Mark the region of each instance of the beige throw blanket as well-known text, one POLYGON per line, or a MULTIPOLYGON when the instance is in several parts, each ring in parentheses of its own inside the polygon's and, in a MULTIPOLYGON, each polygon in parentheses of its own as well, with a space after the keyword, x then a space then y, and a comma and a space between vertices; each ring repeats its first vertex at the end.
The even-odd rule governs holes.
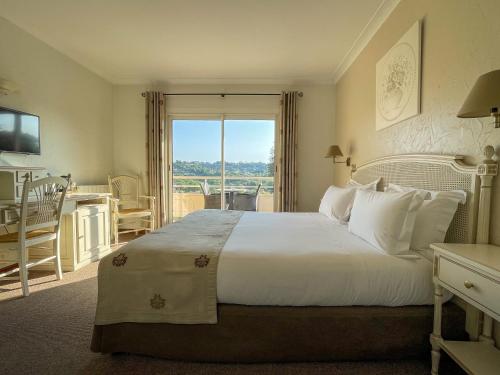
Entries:
POLYGON ((167 226, 129 243, 101 260, 98 272, 98 298, 95 324, 100 325, 124 322, 170 323, 183 324, 217 323, 217 271, 218 257, 231 232, 243 213, 236 211, 203 210, 188 215, 181 221, 167 226))

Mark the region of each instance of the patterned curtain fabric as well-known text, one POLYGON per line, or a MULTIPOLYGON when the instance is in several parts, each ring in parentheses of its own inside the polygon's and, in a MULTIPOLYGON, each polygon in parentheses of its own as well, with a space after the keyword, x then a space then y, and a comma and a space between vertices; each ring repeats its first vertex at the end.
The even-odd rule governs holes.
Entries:
POLYGON ((147 135, 147 150, 148 170, 147 168, 149 195, 155 196, 156 226, 158 227, 163 226, 166 222, 167 205, 166 200, 167 195, 165 189, 166 184, 165 175, 165 141, 166 117, 165 96, 160 92, 146 92, 146 113, 147 135))
POLYGON ((292 91, 288 92, 282 92, 281 99, 280 140, 280 166, 279 211, 288 212, 292 212, 296 211, 297 196, 296 185, 296 164, 297 142, 297 100, 299 95, 297 91, 292 91))

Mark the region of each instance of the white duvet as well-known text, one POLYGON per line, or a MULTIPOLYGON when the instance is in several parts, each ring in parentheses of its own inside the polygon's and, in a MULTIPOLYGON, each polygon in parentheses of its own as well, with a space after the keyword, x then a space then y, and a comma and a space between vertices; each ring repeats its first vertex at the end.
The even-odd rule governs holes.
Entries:
POLYGON ((335 223, 321 213, 260 213, 248 212, 243 215, 228 239, 219 257, 217 280, 217 300, 222 303, 253 305, 319 306, 370 305, 393 306, 433 304, 432 264, 424 258, 404 259, 393 256, 376 249, 363 240, 348 232, 347 226, 335 223))

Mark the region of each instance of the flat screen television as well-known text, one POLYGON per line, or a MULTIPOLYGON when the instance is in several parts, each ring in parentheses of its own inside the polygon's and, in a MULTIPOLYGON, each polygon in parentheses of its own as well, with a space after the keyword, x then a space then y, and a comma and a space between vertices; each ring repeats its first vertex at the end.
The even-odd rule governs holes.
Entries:
POLYGON ((40 155, 40 124, 39 117, 35 115, 14 110, 0 107, 0 152, 10 152, 40 155))

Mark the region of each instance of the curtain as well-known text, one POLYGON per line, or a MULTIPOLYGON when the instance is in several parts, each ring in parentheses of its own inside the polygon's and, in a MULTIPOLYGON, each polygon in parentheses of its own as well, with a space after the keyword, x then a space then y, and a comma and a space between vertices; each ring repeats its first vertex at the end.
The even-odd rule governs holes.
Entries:
POLYGON ((147 155, 147 170, 149 195, 155 197, 155 217, 156 227, 162 226, 166 223, 167 203, 166 204, 167 196, 165 186, 166 181, 165 178, 165 138, 166 120, 165 97, 162 92, 147 92, 145 97, 146 101, 147 155))
POLYGON ((282 92, 281 99, 280 136, 280 171, 279 202, 279 211, 292 212, 296 210, 297 199, 296 182, 296 164, 297 142, 297 102, 299 94, 297 91, 292 91, 288 92, 282 92))

